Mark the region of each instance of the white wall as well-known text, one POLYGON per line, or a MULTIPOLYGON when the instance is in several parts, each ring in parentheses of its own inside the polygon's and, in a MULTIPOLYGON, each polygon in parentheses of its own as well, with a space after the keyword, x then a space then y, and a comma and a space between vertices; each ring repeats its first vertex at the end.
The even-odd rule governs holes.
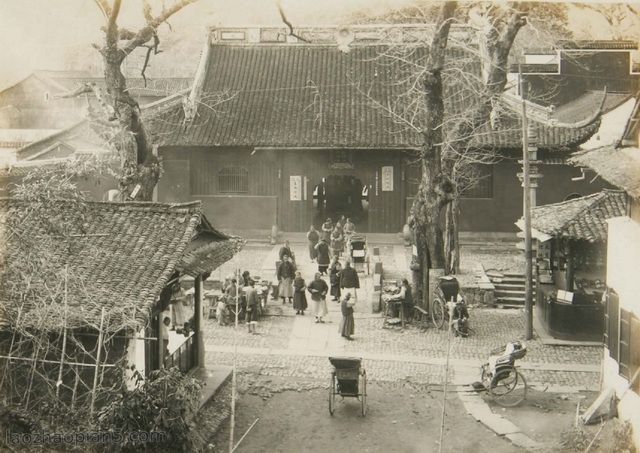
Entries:
POLYGON ((145 330, 141 328, 140 332, 135 332, 136 339, 131 339, 128 341, 127 354, 127 369, 125 372, 125 376, 127 387, 131 390, 136 387, 136 380, 134 377, 134 372, 128 368, 135 364, 136 369, 141 375, 145 376, 145 341, 142 339, 145 335, 145 330))
MULTIPOLYGON (((640 225, 627 217, 619 217, 608 221, 607 274, 607 285, 619 294, 619 306, 640 316, 640 253, 640 225)), ((609 356, 608 351, 605 347, 603 379, 604 388, 611 387, 615 388, 617 396, 620 400, 618 411, 620 419, 627 420, 632 424, 635 445, 640 448, 640 396, 631 390, 627 391, 628 380, 618 375, 618 363, 609 356)))
POLYGON ((606 284, 618 293, 621 307, 640 316, 640 271, 640 225, 627 217, 620 217, 608 221, 607 273, 606 284))

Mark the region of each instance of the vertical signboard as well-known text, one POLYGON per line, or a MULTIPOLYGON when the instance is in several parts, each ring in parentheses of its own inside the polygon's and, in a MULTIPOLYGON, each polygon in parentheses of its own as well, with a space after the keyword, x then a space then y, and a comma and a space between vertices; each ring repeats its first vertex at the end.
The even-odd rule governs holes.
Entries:
POLYGON ((393 187, 394 183, 393 178, 393 166, 386 166, 382 167, 381 178, 382 179, 381 184, 381 191, 394 191, 393 187))
POLYGON ((290 176, 290 201, 302 201, 302 176, 290 176))

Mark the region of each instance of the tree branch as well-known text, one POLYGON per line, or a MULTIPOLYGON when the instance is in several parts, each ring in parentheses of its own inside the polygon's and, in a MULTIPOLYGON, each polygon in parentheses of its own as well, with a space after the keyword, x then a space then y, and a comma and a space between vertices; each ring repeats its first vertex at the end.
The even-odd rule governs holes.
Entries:
POLYGON ((449 1, 442 6, 438 20, 436 32, 432 40, 431 46, 429 54, 428 69, 432 71, 441 71, 444 66, 445 56, 451 23, 453 19, 453 15, 457 6, 457 2, 449 1))
POLYGON ((93 93, 95 96, 103 112, 107 117, 109 121, 113 121, 116 117, 114 108, 110 104, 106 102, 99 87, 94 83, 86 83, 77 88, 76 90, 59 94, 52 97, 55 98, 68 98, 75 97, 81 94, 88 93, 93 93))
POLYGON ((93 0, 101 11, 106 21, 108 22, 111 12, 111 7, 106 0, 93 0))
POLYGON ((198 0, 181 0, 168 9, 164 9, 162 13, 148 21, 146 26, 139 30, 136 34, 121 50, 125 56, 133 52, 136 48, 141 46, 150 40, 155 33, 158 27, 170 17, 177 12, 188 5, 197 1, 198 0))
POLYGON ((294 37, 301 41, 306 43, 310 43, 310 41, 305 38, 302 37, 294 32, 293 25, 288 20, 285 13, 280 1, 278 0, 277 5, 278 10, 280 14, 281 18, 283 22, 289 29, 289 35, 294 37))
POLYGON ((108 20, 106 31, 106 41, 108 47, 116 45, 119 38, 118 33, 118 29, 117 20, 120 10, 121 0, 114 0, 113 7, 112 7, 109 15, 108 20))

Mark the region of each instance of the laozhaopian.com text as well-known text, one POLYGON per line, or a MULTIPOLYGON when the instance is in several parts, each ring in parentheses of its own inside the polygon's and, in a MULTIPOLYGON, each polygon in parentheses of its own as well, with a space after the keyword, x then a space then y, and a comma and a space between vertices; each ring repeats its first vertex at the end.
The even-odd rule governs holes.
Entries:
POLYGON ((142 431, 135 431, 124 433, 117 429, 112 431, 97 432, 90 432, 52 433, 43 432, 27 433, 13 433, 9 430, 5 432, 7 445, 60 445, 69 444, 73 445, 94 444, 121 443, 127 441, 130 443, 159 443, 165 441, 165 433, 161 431, 154 431, 150 432, 142 431))

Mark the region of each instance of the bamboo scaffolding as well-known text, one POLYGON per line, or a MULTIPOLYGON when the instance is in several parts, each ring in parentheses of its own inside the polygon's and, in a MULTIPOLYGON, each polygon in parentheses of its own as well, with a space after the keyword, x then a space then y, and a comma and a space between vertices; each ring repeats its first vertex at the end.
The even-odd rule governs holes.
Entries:
POLYGON ((96 395, 96 388, 98 379, 100 358, 101 354, 103 336, 104 314, 105 312, 104 307, 102 309, 100 327, 100 334, 98 340, 98 347, 96 361, 96 366, 94 376, 93 386, 92 390, 90 412, 90 416, 91 420, 93 417, 96 395))
MULTIPOLYGON (((444 382, 443 397, 442 410, 440 431, 439 446, 438 451, 442 452, 443 441, 444 437, 444 432, 446 409, 446 405, 447 389, 449 369, 450 351, 451 339, 452 335, 452 324, 453 323, 449 322, 447 349, 446 364, 444 382)), ((453 316, 453 309, 449 310, 450 316, 453 316)))
POLYGON ((28 409, 29 400, 30 400, 33 378, 34 377, 37 360, 36 360, 39 352, 40 346, 38 344, 34 351, 33 359, 33 367, 32 365, 29 381, 25 395, 23 398, 26 398, 25 405, 25 409, 28 409))
MULTIPOLYGON (((56 364, 60 364, 60 361, 54 360, 31 358, 27 358, 15 356, 8 356, 0 355, 0 359, 5 359, 9 361, 15 360, 31 362, 45 363, 56 364)), ((99 365, 90 363, 65 362, 66 365, 72 366, 91 367, 95 367, 99 365)), ((116 364, 105 364, 100 365, 100 367, 116 367, 116 364)))
MULTIPOLYGON (((236 370, 237 362, 237 345, 238 325, 239 303, 239 294, 240 270, 238 266, 236 269, 236 295, 235 318, 234 345, 233 367, 232 372, 231 418, 230 427, 229 449, 229 453, 233 453, 235 449, 233 443, 234 445, 235 413, 236 392, 237 378, 236 370)), ((237 265, 237 258, 236 263, 237 265)))
POLYGON ((76 400, 77 389, 80 378, 77 365, 74 365, 75 378, 74 385, 72 392, 71 409, 72 412, 75 408, 75 404, 76 400))
POLYGON ((67 318, 67 308, 68 286, 68 266, 65 266, 65 275, 64 298, 64 306, 63 339, 62 349, 59 369, 58 378, 56 382, 56 398, 60 397, 59 396, 59 391, 62 380, 65 352, 66 354, 67 332, 67 328, 66 324, 67 318))
MULTIPOLYGON (((11 356, 13 349, 16 335, 17 331, 16 329, 13 329, 12 337, 9 349, 9 353, 11 356)), ((2 380, 0 380, 0 389, 4 388, 3 387, 5 378, 8 373, 8 367, 5 367, 3 371, 2 380)), ((20 306, 18 310, 18 314, 16 320, 16 325, 19 325, 19 321, 22 311, 22 306, 20 306)))

